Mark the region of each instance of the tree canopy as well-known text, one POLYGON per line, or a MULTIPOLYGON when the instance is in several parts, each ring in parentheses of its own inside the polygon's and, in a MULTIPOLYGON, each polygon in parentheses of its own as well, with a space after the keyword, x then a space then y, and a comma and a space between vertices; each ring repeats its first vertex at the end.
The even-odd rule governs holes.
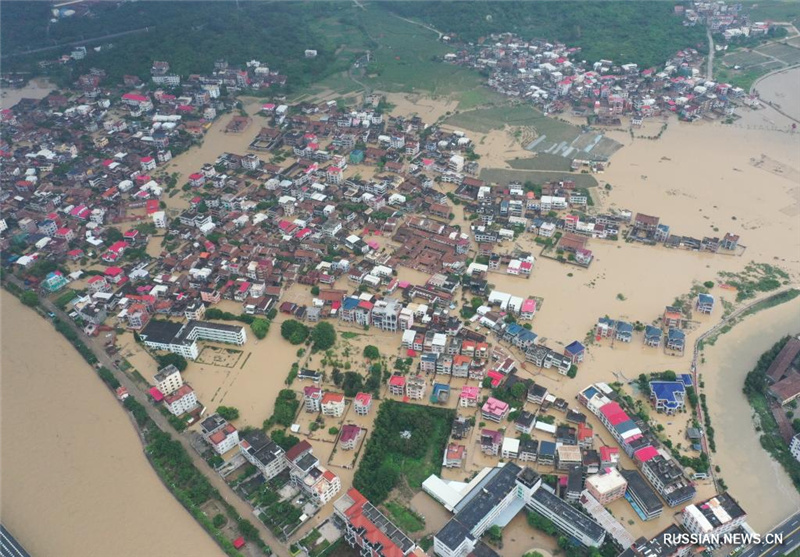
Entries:
POLYGON ((309 334, 309 328, 297 320, 289 319, 291 320, 284 321, 281 326, 281 333, 282 337, 294 345, 301 344, 305 341, 309 334))
POLYGON ((223 418, 228 421, 232 421, 239 418, 239 411, 237 408, 230 406, 218 406, 216 412, 223 418))
POLYGON ((336 341, 336 332, 334 328, 330 323, 324 322, 320 322, 315 326, 311 332, 311 337, 314 343, 314 349, 319 350, 326 350, 332 347, 336 341))
POLYGON ((367 345, 363 351, 363 356, 368 359, 373 360, 380 358, 380 353, 379 349, 375 346, 371 345, 367 345))
POLYGON ((261 339, 265 338, 269 330, 270 323, 267 319, 261 318, 256 318, 250 325, 252 331, 256 338, 261 339))

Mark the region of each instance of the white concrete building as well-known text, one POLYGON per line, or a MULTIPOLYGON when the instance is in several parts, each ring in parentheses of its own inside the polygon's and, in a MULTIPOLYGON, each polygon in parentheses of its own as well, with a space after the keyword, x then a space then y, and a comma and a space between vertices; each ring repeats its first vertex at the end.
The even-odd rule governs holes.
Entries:
POLYGON ((154 376, 154 382, 156 387, 162 394, 166 396, 170 395, 182 387, 184 384, 180 371, 173 365, 169 365, 157 372, 154 376))

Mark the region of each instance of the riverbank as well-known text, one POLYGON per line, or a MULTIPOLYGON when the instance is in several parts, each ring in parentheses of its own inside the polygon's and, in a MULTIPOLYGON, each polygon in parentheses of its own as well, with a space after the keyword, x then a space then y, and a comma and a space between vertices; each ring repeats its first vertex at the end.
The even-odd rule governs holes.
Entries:
POLYGON ((753 420, 753 412, 742 390, 747 373, 752 370, 760 356, 782 336, 800 331, 800 298, 751 315, 718 340, 715 344, 703 350, 704 362, 699 365, 699 371, 707 398, 709 410, 714 426, 717 452, 713 456, 713 462, 721 467, 720 475, 724 478, 730 492, 748 513, 748 523, 759 532, 765 532, 800 507, 800 496, 783 468, 761 446, 759 433, 753 420))
POLYGON ((0 470, 2 520, 33 555, 83 555, 92 548, 113 547, 116 555, 223 555, 219 548, 162 485, 141 449, 141 444, 128 416, 70 344, 45 322, 5 291, 1 295, 2 373, 0 395, 3 466, 0 470), (168 526, 169 535, 156 535, 168 526))

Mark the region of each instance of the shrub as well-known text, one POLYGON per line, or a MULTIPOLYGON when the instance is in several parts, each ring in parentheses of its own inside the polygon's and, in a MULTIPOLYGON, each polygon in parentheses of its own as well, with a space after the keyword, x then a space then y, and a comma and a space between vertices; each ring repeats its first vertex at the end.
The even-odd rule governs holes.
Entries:
POLYGON ((228 421, 230 421, 238 419, 240 414, 238 409, 234 407, 224 406, 217 406, 217 413, 223 418, 228 421))
POLYGON ((363 355, 366 359, 375 360, 380 358, 380 352, 378 348, 372 345, 369 345, 364 348, 363 355))
POLYGON ((25 305, 30 307, 34 307, 38 305, 39 301, 38 295, 32 291, 24 291, 20 297, 21 302, 25 305))

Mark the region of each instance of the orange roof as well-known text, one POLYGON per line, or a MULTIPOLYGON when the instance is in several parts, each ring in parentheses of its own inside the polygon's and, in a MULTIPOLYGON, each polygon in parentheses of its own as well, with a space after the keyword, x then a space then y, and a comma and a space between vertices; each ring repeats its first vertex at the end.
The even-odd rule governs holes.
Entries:
POLYGON ((344 401, 344 395, 341 393, 337 393, 327 392, 322 396, 321 404, 336 403, 344 401))
POLYGON ((373 544, 378 543, 383 547, 383 553, 384 557, 404 557, 403 551, 371 521, 362 514, 363 507, 367 500, 363 495, 354 488, 351 488, 347 493, 350 498, 354 500, 354 504, 344 512, 355 528, 363 528, 365 531, 364 537, 373 544))

